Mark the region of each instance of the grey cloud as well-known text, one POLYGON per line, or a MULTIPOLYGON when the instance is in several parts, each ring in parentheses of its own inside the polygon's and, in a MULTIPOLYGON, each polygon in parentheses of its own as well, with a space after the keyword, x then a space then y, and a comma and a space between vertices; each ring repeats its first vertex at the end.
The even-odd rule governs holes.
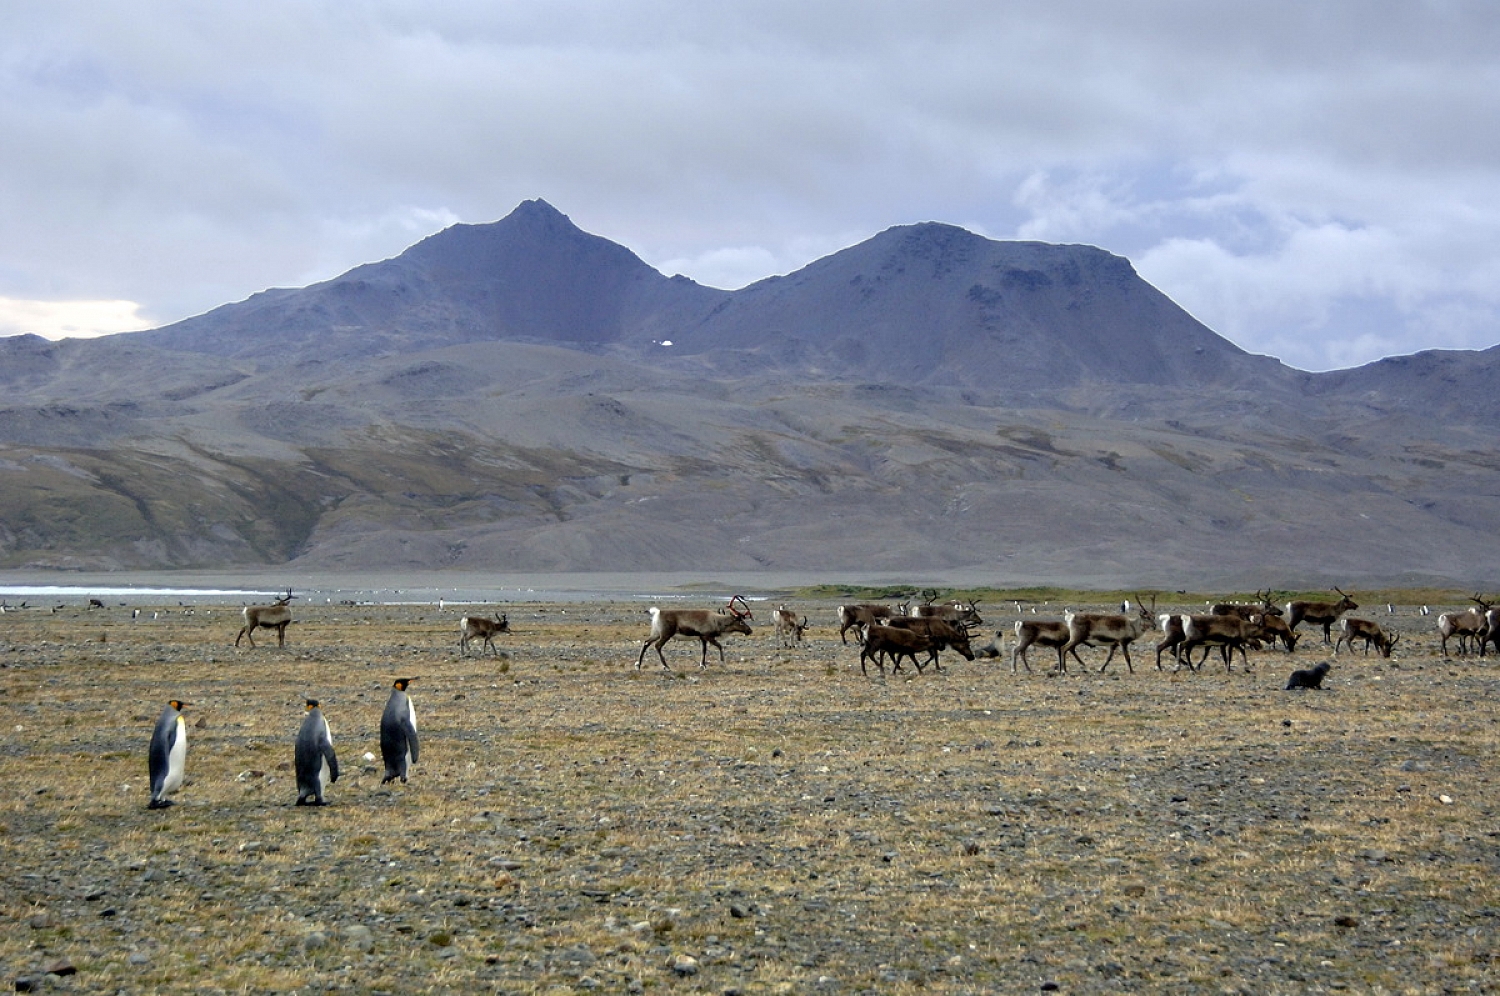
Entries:
POLYGON ((1245 346, 1318 368, 1437 345, 1489 345, 1499 325, 1493 278, 1500 260, 1500 78, 1500 22, 1483 3, 1058 1, 1041 4, 847 2, 699 4, 668 2, 290 2, 207 6, 106 2, 10 6, 0 14, 0 124, 14 140, 0 167, 5 189, 27 193, 1 203, 0 298, 128 298, 163 322, 272 286, 304 283, 397 252, 446 220, 491 221, 525 198, 543 196, 587 228, 709 284, 732 285, 795 267, 896 223, 941 219, 990 235, 1088 242, 1134 258, 1148 278, 1245 346))

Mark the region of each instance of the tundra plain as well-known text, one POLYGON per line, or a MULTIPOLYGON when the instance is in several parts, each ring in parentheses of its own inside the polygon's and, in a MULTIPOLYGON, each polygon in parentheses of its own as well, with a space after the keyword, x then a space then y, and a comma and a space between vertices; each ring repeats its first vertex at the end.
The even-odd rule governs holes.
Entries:
POLYGON ((1407 604, 1356 613, 1405 633, 1392 658, 1331 653, 1305 625, 1297 651, 1251 653, 1252 670, 1156 671, 1150 633, 1134 647, 1135 673, 1085 648, 1090 670, 1049 675, 1052 651, 1032 650, 1032 674, 1010 672, 1012 606, 981 603, 984 638, 1005 630, 1004 656, 967 663, 947 652, 942 673, 861 676, 857 646, 839 644, 833 599, 789 599, 812 624, 800 647, 778 647, 766 603, 755 603, 754 636, 727 638, 727 663, 699 671, 696 639, 666 644, 674 672, 634 665, 649 625, 643 604, 622 602, 297 606, 285 648, 233 646, 240 613, 229 605, 34 608, 0 615, 0 963, 6 988, 123 993, 978 993, 1420 993, 1496 991, 1500 861, 1497 659, 1439 655, 1435 619, 1407 604), (323 809, 293 807, 292 743, 306 696, 322 700, 343 770, 323 809), (155 717, 170 697, 188 701, 188 779, 171 809, 148 812, 145 749, 155 717), (377 725, 392 679, 411 676, 423 747, 409 784, 381 785, 377 725), (458 654, 458 617, 492 608, 509 614, 500 656, 458 654), (1283 692, 1289 672, 1329 659, 1334 663, 1323 692, 1283 692))

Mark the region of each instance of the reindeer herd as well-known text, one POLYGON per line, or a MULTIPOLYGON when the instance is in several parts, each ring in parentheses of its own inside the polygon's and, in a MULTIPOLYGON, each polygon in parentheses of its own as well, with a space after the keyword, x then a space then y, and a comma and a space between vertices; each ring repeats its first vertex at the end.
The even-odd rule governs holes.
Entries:
MULTIPOLYGON (((1033 672, 1027 651, 1038 646, 1056 653, 1055 673, 1067 673, 1069 660, 1087 670, 1080 648, 1108 648, 1098 670, 1104 673, 1119 654, 1128 672, 1134 673, 1131 645, 1149 642, 1158 672, 1167 654, 1173 670, 1200 671, 1214 650, 1227 671, 1233 671, 1236 656, 1246 671, 1251 670, 1249 652, 1280 646, 1287 652, 1295 651, 1302 623, 1321 628, 1323 644, 1336 656, 1345 650, 1389 658, 1402 637, 1372 620, 1349 615, 1360 606, 1340 588, 1332 589, 1338 599, 1276 602, 1274 590, 1257 591, 1253 602, 1213 604, 1203 613, 1157 612, 1156 598, 1126 600, 1117 612, 1066 611, 1058 618, 1021 617, 1012 625, 1011 670, 1033 672)), ((858 644, 861 674, 873 663, 881 676, 902 671, 906 661, 920 674, 930 665, 941 672, 940 651, 954 651, 967 660, 1001 656, 1004 632, 976 653, 972 638, 983 623, 975 600, 939 602, 936 592, 926 591, 922 604, 853 603, 837 607, 838 634, 842 645, 858 644)), ((650 630, 638 653, 636 669, 642 668, 647 653, 654 648, 663 669, 671 670, 662 648, 678 636, 700 640, 700 669, 708 669, 708 647, 717 648, 721 664, 726 656, 720 639, 733 634, 751 636, 753 615, 747 599, 737 594, 719 609, 650 609, 650 630)), ((1479 592, 1468 609, 1439 614, 1436 627, 1441 654, 1446 657, 1451 643, 1459 653, 1485 655, 1491 644, 1500 653, 1500 611, 1479 592)), ((271 604, 246 606, 235 646, 247 637, 253 649, 255 629, 273 629, 283 647, 294 594, 289 590, 271 604)), ((459 653, 467 655, 472 642, 495 654, 494 637, 510 631, 506 615, 464 615, 460 621, 459 653)), ((781 604, 770 613, 774 637, 784 650, 802 645, 809 626, 808 618, 781 604)))
MULTIPOLYGON (((1246 671, 1252 670, 1249 652, 1280 647, 1289 653, 1295 651, 1303 622, 1322 629, 1322 643, 1336 656, 1347 650, 1389 658, 1402 637, 1373 621, 1348 615, 1360 607, 1347 593, 1334 587, 1338 599, 1276 602, 1274 590, 1257 591, 1253 603, 1215 603, 1202 613, 1157 612, 1156 598, 1126 600, 1117 612, 1065 611, 1061 618, 1022 618, 1014 622, 1011 669, 1032 672, 1027 650, 1038 645, 1056 652, 1055 673, 1067 673, 1069 659, 1086 670, 1079 648, 1108 648, 1098 670, 1104 673, 1119 654, 1128 672, 1135 673, 1130 648, 1150 637, 1157 671, 1164 670, 1163 655, 1168 655, 1173 670, 1200 671, 1214 650, 1228 673, 1233 671, 1236 657, 1246 671)), ((921 674, 930 665, 940 672, 939 651, 951 650, 971 662, 978 656, 999 657, 1004 631, 976 653, 971 641, 982 623, 976 601, 937 603, 934 593, 921 604, 853 603, 837 607, 838 635, 843 646, 853 641, 860 647, 859 662, 862 675, 873 662, 881 676, 902 671, 904 661, 921 674)), ((729 633, 751 635, 749 606, 737 595, 726 610, 652 610, 652 630, 637 659, 639 669, 649 648, 655 647, 663 667, 669 669, 660 647, 675 635, 696 636, 703 642, 699 668, 706 668, 709 642, 725 654, 716 637, 729 633)), ((1444 656, 1451 638, 1461 653, 1476 651, 1482 656, 1491 643, 1500 653, 1500 612, 1476 592, 1472 609, 1439 615, 1438 631, 1444 656)), ((783 605, 773 611, 775 635, 785 649, 801 643, 809 622, 783 605)))

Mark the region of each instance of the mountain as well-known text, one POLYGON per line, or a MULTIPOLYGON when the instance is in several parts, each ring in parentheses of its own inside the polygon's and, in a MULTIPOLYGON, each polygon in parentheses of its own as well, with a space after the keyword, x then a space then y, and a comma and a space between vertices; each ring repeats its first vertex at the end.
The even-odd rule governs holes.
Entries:
POLYGON ((1168 587, 1441 582, 1482 586, 1500 564, 1473 538, 1495 518, 1500 466, 1490 444, 1500 412, 1484 390, 1500 352, 1421 354, 1330 374, 1305 374, 1227 343, 1137 276, 1128 261, 1093 247, 995 242, 938 222, 898 226, 792 273, 729 292, 662 275, 625 248, 580 230, 547 203, 531 200, 495 224, 451 226, 398 255, 303 289, 273 289, 162 329, 95 340, 0 339, 0 567, 97 569, 256 566, 315 569, 943 571, 993 572, 995 583, 1056 582, 1168 587))

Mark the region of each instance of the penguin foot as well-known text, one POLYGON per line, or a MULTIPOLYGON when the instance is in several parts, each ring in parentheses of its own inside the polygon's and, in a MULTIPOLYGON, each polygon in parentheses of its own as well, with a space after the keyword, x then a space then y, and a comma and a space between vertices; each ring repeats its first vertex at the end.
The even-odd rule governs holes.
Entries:
POLYGON ((312 797, 299 797, 296 803, 297 806, 321 806, 325 805, 325 801, 312 797))
POLYGON ((148 809, 163 809, 175 805, 174 801, 167 799, 159 799, 153 798, 148 804, 148 809))

